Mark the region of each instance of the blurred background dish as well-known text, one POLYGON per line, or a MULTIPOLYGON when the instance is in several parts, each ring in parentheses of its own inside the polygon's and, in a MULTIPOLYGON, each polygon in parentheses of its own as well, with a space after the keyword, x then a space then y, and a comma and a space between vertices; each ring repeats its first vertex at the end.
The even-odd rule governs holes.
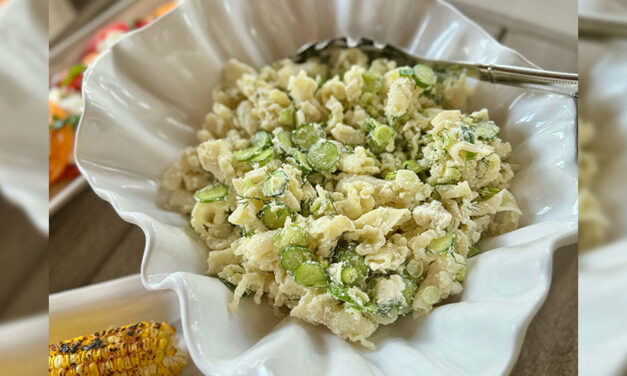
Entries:
POLYGON ((48 101, 49 117, 49 173, 50 197, 49 210, 51 215, 87 186, 80 175, 74 161, 74 141, 75 129, 82 114, 83 104, 81 90, 83 74, 88 65, 102 52, 106 50, 124 35, 147 25, 169 11, 177 5, 177 1, 153 0, 111 2, 113 1, 77 1, 73 3, 63 0, 51 0, 51 29, 52 37, 49 68, 50 77, 48 101), (89 15, 96 18, 89 19, 89 15), (60 37, 67 35, 65 39, 60 37))

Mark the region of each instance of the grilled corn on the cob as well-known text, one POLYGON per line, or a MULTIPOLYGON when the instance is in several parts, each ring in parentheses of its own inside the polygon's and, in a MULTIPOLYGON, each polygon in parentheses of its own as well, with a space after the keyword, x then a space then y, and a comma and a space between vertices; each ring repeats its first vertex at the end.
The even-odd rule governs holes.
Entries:
POLYGON ((179 375, 187 360, 187 354, 177 347, 177 339, 175 335, 175 329, 166 322, 159 323, 145 322, 135 324, 94 333, 90 335, 78 337, 55 344, 49 345, 49 376, 56 376, 84 375, 91 376, 99 375, 132 376, 167 375, 179 375))

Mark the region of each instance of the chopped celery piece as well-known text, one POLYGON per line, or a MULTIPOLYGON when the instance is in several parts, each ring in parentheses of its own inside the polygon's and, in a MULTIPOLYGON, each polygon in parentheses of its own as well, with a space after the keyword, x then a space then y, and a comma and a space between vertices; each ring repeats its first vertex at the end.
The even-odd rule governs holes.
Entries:
POLYGON ((413 79, 414 75, 414 70, 410 68, 401 68, 403 69, 399 69, 399 75, 402 77, 408 77, 413 79))
POLYGON ((307 246, 308 242, 308 235, 306 231, 299 226, 294 224, 289 224, 291 225, 286 226, 278 232, 275 235, 273 239, 274 248, 277 253, 281 252, 289 246, 295 245, 296 246, 307 246))
POLYGON ((466 257, 469 258, 473 257, 483 252, 482 251, 476 244, 472 246, 471 246, 468 252, 466 257))
POLYGON ((304 262, 312 260, 313 256, 312 252, 306 247, 300 246, 289 246, 281 252, 280 257, 280 263, 282 268, 290 273, 294 273, 304 262))
POLYGON ((315 170, 323 172, 332 171, 336 169, 340 156, 340 148, 335 143, 328 141, 320 140, 309 148, 307 155, 307 159, 309 163, 315 170))
POLYGON ((328 286, 328 276, 326 270, 319 263, 311 261, 306 261, 299 266, 296 270, 294 274, 294 281, 299 284, 309 287, 316 287, 320 288, 328 286))
POLYGON ((221 183, 217 183, 217 184, 203 188, 203 189, 196 191, 194 196, 197 201, 203 203, 209 203, 217 201, 222 201, 227 196, 229 191, 227 186, 221 183))
POLYGON ((440 299, 440 291, 438 287, 432 286, 426 286, 421 293, 421 296, 424 302, 429 305, 433 305, 437 303, 440 299))
POLYGON ((416 84, 422 88, 426 88, 435 85, 437 81, 437 77, 434 72, 429 66, 423 64, 419 64, 413 67, 413 78, 416 84))
POLYGON ((454 237, 452 233, 447 233, 447 234, 439 238, 433 240, 427 245, 426 250, 427 251, 434 254, 440 254, 448 251, 453 245, 454 237))
POLYGON ((274 149, 272 148, 268 148, 263 150, 256 155, 252 158, 251 157, 250 162, 255 163, 261 163, 267 161, 271 159, 275 156, 274 149))
POLYGON ((271 230, 277 229, 284 226, 286 219, 293 216, 292 210, 283 203, 269 203, 265 204, 259 214, 260 218, 266 227, 271 230))
POLYGON ((492 121, 479 121, 474 124, 474 132, 477 138, 484 141, 489 141, 496 137, 500 130, 498 126, 492 121))
POLYGON ((289 107, 282 109, 279 114, 279 118, 278 121, 280 125, 286 126, 293 127, 295 122, 295 110, 293 106, 289 106, 289 107))
POLYGON ((477 153, 473 152, 466 151, 465 157, 466 161, 474 160, 477 156, 477 153))
POLYGON ((275 170, 271 175, 267 177, 262 186, 262 193, 267 197, 274 197, 279 196, 283 194, 288 184, 288 177, 284 170, 275 170))
POLYGON ((353 284, 359 279, 360 275, 359 271, 354 267, 352 266, 348 266, 343 268, 340 274, 341 274, 341 281, 346 284, 351 285, 353 284))
POLYGON ((307 150, 320 139, 324 139, 326 135, 319 124, 313 123, 305 123, 298 126, 292 133, 292 137, 293 143, 299 147, 303 150, 307 150))

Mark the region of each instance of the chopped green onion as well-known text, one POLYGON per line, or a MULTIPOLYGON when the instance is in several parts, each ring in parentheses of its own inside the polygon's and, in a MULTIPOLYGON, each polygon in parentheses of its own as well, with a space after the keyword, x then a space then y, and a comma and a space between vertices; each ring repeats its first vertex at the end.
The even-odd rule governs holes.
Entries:
POLYGON ((292 133, 292 137, 293 143, 299 147, 303 150, 307 150, 320 139, 324 139, 326 135, 319 124, 313 123, 305 123, 298 126, 292 133))
POLYGON ((447 131, 443 129, 438 134, 442 140, 442 148, 446 150, 449 150, 456 142, 456 141, 453 137, 449 136, 449 135, 447 131))
POLYGON ((271 145, 271 137, 269 133, 264 131, 258 131, 251 137, 250 141, 252 146, 261 149, 265 148, 271 145))
POLYGON ((378 72, 371 70, 367 70, 369 71, 364 72, 362 76, 363 80, 363 84, 362 91, 365 92, 370 92, 375 93, 379 91, 382 85, 382 76, 378 72))
POLYGON ((406 160, 401 164, 401 168, 404 169, 410 170, 416 173, 419 173, 427 169, 427 166, 425 166, 421 163, 414 160, 406 160))
POLYGON ((399 70, 399 75, 402 77, 408 77, 413 79, 414 75, 414 70, 410 68, 403 68, 399 70))
POLYGON ((281 252, 280 259, 280 263, 283 269, 293 274, 304 262, 313 260, 313 254, 307 247, 299 246, 288 246, 285 250, 281 252))
POLYGON ((369 134, 369 146, 372 151, 376 153, 381 153, 385 151, 387 147, 390 142, 394 137, 395 133, 393 129, 386 125, 379 125, 373 130, 369 134))
POLYGON ((367 131, 371 131, 375 129, 376 127, 380 125, 374 118, 368 118, 362 122, 360 126, 365 130, 367 131))
POLYGON ((346 305, 350 307, 366 313, 373 314, 377 313, 378 309, 374 303, 370 302, 367 294, 356 287, 349 288, 335 284, 330 284, 327 289, 327 293, 337 299, 343 301, 346 305))
POLYGON ((289 153, 293 147, 292 139, 291 136, 291 132, 283 130, 280 130, 276 135, 276 144, 281 152, 285 153, 289 153))
POLYGON ((401 305, 401 313, 409 313, 412 309, 412 304, 417 291, 417 286, 414 281, 408 278, 404 277, 402 278, 405 283, 405 288, 402 292, 405 299, 405 305, 401 305))
POLYGON ((307 160, 309 163, 315 170, 323 172, 330 172, 336 169, 340 156, 340 148, 335 143, 328 141, 320 140, 309 148, 307 155, 307 160))
POLYGON ((459 170, 453 167, 446 167, 445 172, 443 177, 445 178, 447 182, 454 182, 458 181, 461 177, 461 174, 459 170))
POLYGON ((326 287, 328 284, 328 276, 326 270, 319 263, 311 261, 306 261, 299 266, 296 270, 294 274, 294 281, 299 284, 309 287, 318 287, 316 288, 326 287))
POLYGON ((437 77, 434 72, 429 66, 423 64, 419 64, 413 67, 413 78, 416 84, 422 88, 426 88, 435 85, 437 81, 437 77))
POLYGON ((290 107, 285 108, 280 111, 278 121, 280 125, 286 126, 293 127, 295 122, 295 110, 293 106, 288 106, 290 107))
POLYGON ((275 156, 274 149, 272 148, 268 148, 263 150, 250 159, 251 164, 252 163, 261 163, 267 161, 271 159, 275 156))
POLYGON ((473 257, 483 252, 482 251, 476 244, 474 245, 472 245, 469 250, 466 257, 469 258, 473 257))
POLYGON ((217 201, 223 201, 227 195, 229 191, 227 186, 221 183, 217 183, 217 184, 210 186, 204 188, 195 192, 194 196, 197 201, 203 203, 209 203, 217 201))
POLYGON ((271 230, 277 229, 284 226, 285 222, 288 217, 293 217, 293 213, 291 209, 282 203, 269 203, 265 204, 259 214, 260 218, 266 227, 271 230))
POLYGON ((455 277, 458 282, 463 282, 466 278, 467 274, 467 270, 465 265, 464 265, 457 272, 455 277))
POLYGON ((233 158, 238 161, 241 162, 248 161, 252 159, 253 157, 259 153, 260 149, 256 147, 251 147, 244 149, 233 152, 233 158))
POLYGON ((297 165, 304 173, 307 173, 312 172, 312 168, 307 159, 307 155, 304 153, 296 149, 292 149, 292 150, 291 154, 297 165))
POLYGON ((288 177, 284 170, 277 170, 267 177, 262 186, 262 193, 267 197, 274 197, 279 196, 284 193, 288 184, 288 177))
POLYGON ((427 251, 434 254, 440 254, 448 251, 453 245, 454 237, 452 233, 447 233, 447 234, 439 238, 433 240, 427 245, 426 250, 427 251))
POLYGON ((416 280, 422 276, 423 270, 423 266, 422 262, 416 259, 412 259, 412 260, 408 262, 405 269, 408 275, 412 278, 416 280))
MULTIPOLYGON (((351 243, 348 248, 344 250, 340 253, 336 255, 335 262, 346 262, 343 270, 350 267, 353 269, 357 276, 353 279, 353 282, 344 281, 344 277, 342 277, 342 282, 354 285, 359 284, 365 280, 368 276, 369 270, 368 266, 366 265, 364 257, 356 253, 354 249, 354 244, 351 243)), ((347 274, 347 281, 350 276, 351 275, 347 274)), ((353 271, 349 271, 351 272, 346 273, 353 273, 353 271)))
POLYGON ((385 180, 395 180, 397 175, 397 171, 390 171, 392 172, 388 172, 385 177, 385 180))
POLYGON ((500 130, 500 128, 492 121, 481 121, 474 123, 474 132, 477 138, 484 141, 489 141, 496 137, 500 130))
POLYGON ((461 125, 460 128, 460 132, 462 140, 472 144, 476 143, 475 142, 475 135, 473 131, 470 127, 465 125, 461 125))
POLYGON ((308 242, 308 235, 306 231, 299 226, 294 224, 289 224, 291 225, 286 226, 274 235, 273 242, 275 250, 278 254, 289 246, 295 245, 296 246, 307 246, 308 242))
POLYGON ((437 303, 440 299, 440 289, 434 286, 426 286, 421 293, 421 296, 424 302, 429 305, 433 305, 437 303))

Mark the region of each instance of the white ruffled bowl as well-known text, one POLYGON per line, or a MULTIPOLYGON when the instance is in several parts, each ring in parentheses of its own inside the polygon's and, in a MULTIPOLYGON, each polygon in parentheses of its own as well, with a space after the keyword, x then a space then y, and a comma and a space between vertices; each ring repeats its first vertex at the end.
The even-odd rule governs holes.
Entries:
POLYGON ((378 350, 368 351, 339 339, 323 327, 316 327, 288 317, 275 318, 269 305, 245 301, 234 316, 226 312, 232 293, 216 279, 205 276, 207 250, 188 227, 187 219, 157 206, 161 176, 185 146, 195 144, 195 133, 211 106, 211 91, 221 80, 221 71, 226 59, 236 58, 258 67, 291 54, 302 44, 335 36, 365 37, 395 45, 426 57, 528 66, 532 65, 518 54, 500 44, 450 6, 437 0, 299 1, 187 0, 177 9, 149 27, 129 35, 92 65, 85 77, 86 110, 78 130, 76 155, 79 167, 97 194, 112 204, 122 218, 143 228, 147 239, 141 274, 148 289, 174 289, 179 297, 184 332, 193 360, 204 373, 220 375, 369 375, 418 373, 432 375, 494 375, 507 373, 515 361, 527 325, 543 301, 550 285, 553 249, 575 240, 577 216, 576 113, 574 100, 479 82, 471 99, 471 108, 488 107, 492 118, 503 127, 501 137, 513 143, 512 163, 521 164, 512 188, 524 213, 519 230, 484 241, 483 248, 494 249, 471 260, 466 289, 457 303, 437 307, 425 320, 401 319, 396 324, 380 328, 372 338, 378 350))

